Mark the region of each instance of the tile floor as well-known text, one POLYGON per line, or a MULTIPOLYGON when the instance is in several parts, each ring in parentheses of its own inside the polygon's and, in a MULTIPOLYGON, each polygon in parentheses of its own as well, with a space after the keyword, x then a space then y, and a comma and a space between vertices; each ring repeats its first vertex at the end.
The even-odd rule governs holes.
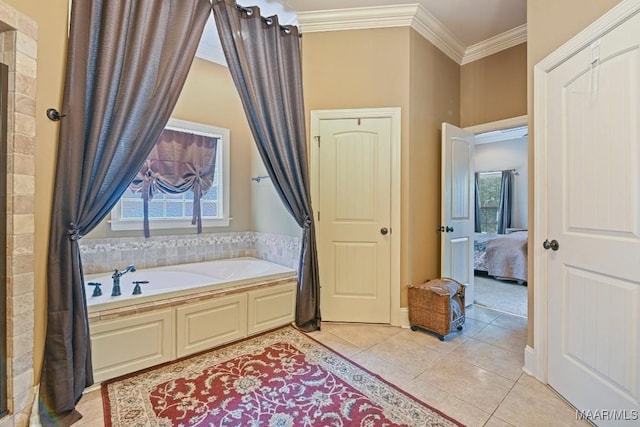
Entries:
MULTIPOLYGON (((557 426, 590 425, 584 421, 577 421, 575 411, 549 388, 521 371, 526 343, 526 319, 476 306, 467 309, 467 319, 463 332, 450 334, 443 343, 436 337, 426 332, 381 325, 347 324, 323 322, 321 331, 312 333, 312 337, 387 380, 421 400, 469 426, 524 426, 557 426)), ((88 392, 81 400, 77 408, 84 416, 74 427, 95 427, 104 425, 100 390, 88 392)))

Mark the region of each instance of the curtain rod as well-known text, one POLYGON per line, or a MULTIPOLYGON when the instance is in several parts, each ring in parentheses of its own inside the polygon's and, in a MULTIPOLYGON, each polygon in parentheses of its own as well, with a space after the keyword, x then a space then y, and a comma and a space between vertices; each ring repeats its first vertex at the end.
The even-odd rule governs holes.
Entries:
MULTIPOLYGON (((491 170, 487 171, 475 171, 478 173, 496 173, 504 171, 502 170, 491 170)), ((519 174, 515 168, 511 169, 505 169, 503 170, 511 171, 515 174, 513 175, 519 175, 519 174)))
MULTIPOLYGON (((236 9, 247 14, 247 16, 252 16, 253 14, 253 9, 250 7, 245 7, 236 3, 235 4, 236 9)), ((269 17, 266 17, 260 16, 263 22, 269 26, 273 24, 273 19, 269 17)), ((285 34, 289 34, 291 33, 291 29, 287 26, 279 25, 281 32, 282 30, 285 34)), ((302 37, 301 33, 298 37, 302 37)))

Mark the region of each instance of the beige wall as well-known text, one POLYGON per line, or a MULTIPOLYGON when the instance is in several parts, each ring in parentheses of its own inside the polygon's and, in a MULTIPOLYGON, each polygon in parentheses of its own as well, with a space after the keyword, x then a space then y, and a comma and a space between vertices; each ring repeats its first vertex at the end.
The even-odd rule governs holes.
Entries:
POLYGON ((527 44, 523 43, 470 63, 461 66, 460 101, 460 120, 463 127, 486 123, 527 114, 527 91, 526 87, 527 75, 527 44))
POLYGON ((459 125, 460 97, 460 67, 421 36, 409 27, 305 34, 303 38, 303 73, 307 118, 311 110, 357 108, 402 107, 401 174, 401 306, 407 306, 406 284, 422 281, 439 276, 439 236, 435 231, 440 215, 440 128, 443 121, 459 125))
POLYGON ((35 323, 34 370, 36 377, 39 378, 44 347, 46 296, 45 278, 46 274, 46 258, 55 165, 58 125, 46 118, 45 112, 49 108, 60 108, 62 101, 63 78, 66 56, 68 0, 53 0, 44 2, 36 0, 4 0, 4 2, 36 21, 38 25, 38 59, 36 101, 36 129, 37 135, 35 153, 36 180, 35 185, 35 250, 34 254, 35 264, 35 310, 34 319, 35 323))
POLYGON ((407 27, 401 28, 342 31, 305 34, 302 39, 303 67, 303 79, 307 125, 309 130, 309 116, 311 110, 401 107, 402 112, 401 139, 402 186, 401 199, 402 216, 401 221, 401 287, 408 283, 409 225, 408 171, 409 153, 409 39, 411 30, 407 27))
MULTIPOLYGON (((270 178, 259 182, 251 182, 251 195, 252 231, 272 233, 293 236, 301 236, 301 229, 286 209, 275 190, 270 178)), ((252 147, 251 166, 251 176, 254 177, 268 175, 255 145, 252 147)))
MULTIPOLYGON (((409 245, 409 283, 417 284, 440 276, 440 234, 435 231, 440 222, 441 178, 441 125, 443 121, 459 126, 460 116, 460 66, 453 61, 415 31, 411 30, 410 39, 410 101, 409 118, 410 122, 409 149, 409 177, 408 181, 409 205, 409 245)), ((406 287, 402 286, 401 300, 404 307, 407 302, 406 287)))
MULTIPOLYGON (((409 43, 409 27, 401 28, 343 31, 304 34, 302 40, 304 93, 306 110, 347 108, 408 107, 409 43)), ((404 123, 408 123, 408 118, 404 118, 404 123)))
MULTIPOLYGON (((230 214, 232 218, 229 227, 204 228, 202 232, 209 233, 232 231, 244 231, 252 229, 251 190, 250 178, 251 174, 250 161, 254 144, 238 93, 233 83, 228 68, 195 57, 184 87, 172 114, 173 118, 230 129, 231 145, 230 159, 231 165, 230 174, 230 214)), ((88 238, 142 236, 142 231, 111 231, 107 217, 97 228, 87 235, 88 238)), ((195 227, 187 229, 171 230, 152 230, 151 235, 196 234, 195 227)))
MULTIPOLYGON (((534 120, 533 85, 533 69, 535 65, 619 2, 618 0, 538 0, 527 2, 527 29, 528 33, 527 54, 527 80, 529 135, 529 233, 533 235, 535 225, 533 220, 534 198, 533 186, 534 180, 534 155, 535 139, 533 126, 534 120)), ((528 345, 533 347, 533 296, 535 279, 533 275, 533 258, 529 256, 529 314, 528 345)))

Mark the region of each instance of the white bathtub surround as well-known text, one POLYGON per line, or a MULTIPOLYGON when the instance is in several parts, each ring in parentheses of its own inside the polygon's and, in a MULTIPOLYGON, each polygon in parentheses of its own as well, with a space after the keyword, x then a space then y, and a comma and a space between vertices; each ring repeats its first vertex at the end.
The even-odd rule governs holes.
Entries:
POLYGON ((87 289, 88 309, 92 347, 92 358, 95 382, 101 381, 211 348, 293 322, 295 317, 295 298, 297 283, 295 270, 265 261, 248 258, 239 258, 179 266, 155 268, 128 273, 121 278, 122 296, 110 297, 110 275, 88 275, 87 281, 103 278, 107 282, 102 297, 90 297, 92 289, 87 289), (141 295, 132 296, 132 280, 149 280, 150 284, 144 284, 141 295))
POLYGON ((84 238, 80 242, 84 274, 107 272, 133 264, 139 269, 248 256, 259 258, 297 269, 301 239, 289 236, 255 232, 228 232, 195 235, 153 236, 146 239, 142 237, 91 239, 84 238))
POLYGON ((167 300, 171 302, 180 302, 204 295, 212 295, 228 289, 240 290, 246 286, 286 279, 296 279, 296 270, 281 265, 251 257, 234 258, 144 269, 139 269, 134 272, 130 272, 120 277, 121 296, 111 296, 113 281, 111 273, 101 273, 85 276, 85 283, 89 318, 94 313, 108 314, 114 310, 118 313, 130 313, 132 309, 137 312, 144 303, 152 302, 155 307, 167 300), (102 295, 93 297, 93 286, 89 285, 90 281, 101 283, 102 295), (134 281, 149 282, 140 284, 141 294, 133 295, 134 281))

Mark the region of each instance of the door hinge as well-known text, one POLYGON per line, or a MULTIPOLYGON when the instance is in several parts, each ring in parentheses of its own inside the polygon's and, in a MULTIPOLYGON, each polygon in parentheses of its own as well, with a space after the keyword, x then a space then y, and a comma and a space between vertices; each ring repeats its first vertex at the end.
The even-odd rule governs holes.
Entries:
POLYGON ((317 220, 319 223, 320 219, 320 213, 318 210, 317 215, 317 220))
POLYGON ((318 147, 320 147, 320 136, 314 136, 314 138, 317 143, 318 147))

